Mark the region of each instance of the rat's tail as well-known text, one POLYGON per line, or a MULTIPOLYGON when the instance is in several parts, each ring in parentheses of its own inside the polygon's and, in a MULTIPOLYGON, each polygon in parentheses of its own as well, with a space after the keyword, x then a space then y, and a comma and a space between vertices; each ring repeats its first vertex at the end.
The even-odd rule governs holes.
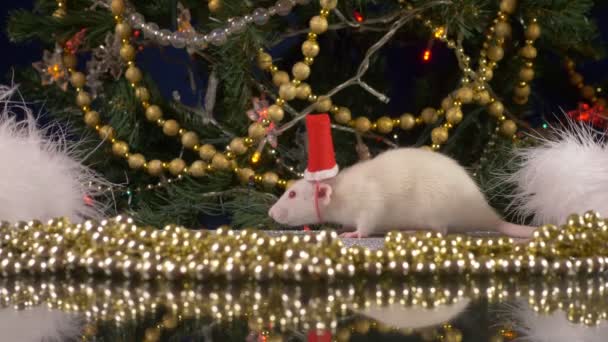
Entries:
POLYGON ((520 225, 515 224, 503 221, 498 225, 497 230, 500 232, 511 237, 518 238, 531 238, 536 228, 535 227, 520 225))

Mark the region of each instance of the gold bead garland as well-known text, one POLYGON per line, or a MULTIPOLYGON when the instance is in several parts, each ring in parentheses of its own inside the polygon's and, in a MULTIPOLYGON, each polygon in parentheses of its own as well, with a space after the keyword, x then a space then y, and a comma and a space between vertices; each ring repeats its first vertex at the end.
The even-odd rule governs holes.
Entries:
POLYGON ((482 83, 477 85, 478 90, 487 94, 479 94, 478 101, 481 104, 485 104, 489 114, 497 120, 499 124, 496 131, 507 137, 510 137, 515 140, 516 138, 517 125, 513 120, 507 119, 504 113, 504 105, 497 99, 490 97, 485 88, 484 83, 489 82, 493 77, 494 70, 497 66, 498 62, 504 57, 504 42, 511 32, 510 24, 508 23, 509 15, 514 12, 517 4, 517 0, 502 0, 500 4, 500 10, 494 20, 494 26, 490 27, 489 32, 486 36, 486 40, 483 45, 484 49, 480 54, 479 65, 477 72, 482 83))
MULTIPOLYGON (((434 128, 431 134, 432 144, 429 148, 436 150, 449 139, 449 130, 462 121, 463 115, 460 107, 464 103, 469 103, 474 100, 483 105, 487 105, 491 114, 501 123, 497 130, 503 134, 514 138, 518 126, 511 120, 507 120, 503 114, 504 108, 502 103, 492 98, 483 85, 476 85, 477 95, 471 88, 467 86, 470 81, 465 76, 462 87, 443 100, 441 109, 425 108, 418 119, 407 112, 397 119, 382 117, 375 122, 371 122, 368 118, 362 117, 352 120, 350 109, 332 104, 331 99, 324 97, 320 98, 312 93, 309 84, 302 85, 299 79, 295 78, 296 85, 305 87, 301 92, 287 84, 289 80, 287 73, 278 69, 272 62, 272 57, 268 54, 261 51, 258 57, 258 65, 261 69, 268 70, 273 74, 273 79, 276 85, 281 87, 278 94, 289 95, 278 97, 276 105, 281 106, 288 100, 298 97, 303 99, 308 95, 307 99, 317 104, 316 111, 330 111, 338 123, 348 125, 356 129, 359 133, 365 133, 372 130, 382 134, 389 134, 396 126, 407 131, 420 124, 434 124, 440 115, 446 114, 446 121, 442 126, 434 128)), ((504 55, 503 48, 504 38, 510 34, 510 26, 507 21, 509 12, 499 12, 497 17, 494 21, 495 26, 491 27, 484 48, 480 62, 480 69, 478 73, 483 75, 481 79, 484 82, 491 79, 493 70, 504 55), (487 55, 490 63, 483 57, 487 55), (490 46, 494 38, 495 42, 490 46)), ((448 40, 443 27, 434 27, 430 20, 425 20, 424 24, 433 30, 435 37, 445 41, 450 48, 455 49, 456 43, 452 40, 448 40)), ((302 45, 302 52, 312 58, 318 54, 319 48, 316 41, 310 41, 311 37, 316 40, 316 35, 309 34, 309 40, 302 45)), ((465 74, 471 72, 469 65, 470 59, 460 47, 457 51, 464 66, 465 74)), ((512 12, 516 2, 508 0, 504 0, 500 7, 512 12)), ((273 116, 282 119, 284 114, 280 108, 272 108, 273 116)), ((253 158, 259 161, 259 153, 253 158)), ((412 5, 408 5, 409 9, 413 9, 412 5)), ((422 19, 421 15, 417 15, 418 19, 422 19)), ((307 69, 306 75, 310 74, 307 69)))
POLYGON ((493 146, 496 144, 498 136, 497 132, 495 132, 491 134, 490 138, 484 147, 481 154, 479 159, 475 167, 475 171, 472 174, 473 177, 477 177, 484 166, 483 164, 487 161, 487 157, 490 152, 491 151, 493 146))
MULTIPOLYGON (((277 101, 271 117, 278 122, 283 115, 281 106, 288 100, 297 97, 303 97, 310 87, 306 84, 301 91, 301 80, 306 79, 310 72, 309 66, 318 52, 318 45, 316 41, 316 34, 321 33, 326 29, 322 22, 326 19, 333 4, 321 1, 323 7, 319 16, 311 20, 311 33, 302 48, 306 60, 295 64, 293 70, 294 80, 289 84, 289 76, 272 65, 272 61, 266 66, 277 76, 275 82, 280 85, 280 97, 277 101)), ((173 120, 163 120, 160 108, 151 106, 148 102, 149 98, 149 91, 144 87, 138 87, 134 90, 146 109, 146 117, 151 121, 155 121, 168 136, 176 136, 180 134, 183 146, 196 150, 198 146, 197 139, 194 132, 189 132, 179 128, 179 124, 173 120), (148 114, 148 108, 152 108, 148 114)), ((124 4, 119 0, 112 2, 111 8, 117 21, 116 33, 123 38, 123 48, 120 55, 127 61, 129 66, 124 76, 135 86, 142 78, 141 72, 132 62, 136 51, 125 38, 131 31, 127 24, 121 22, 120 16, 124 10, 124 4)), ((411 128, 411 117, 403 114, 404 124, 401 123, 401 118, 393 120, 387 117, 382 117, 375 124, 363 119, 357 121, 349 120, 348 123, 362 131, 367 131, 372 129, 384 134, 388 133, 397 125, 403 128, 411 128)), ((434 142, 433 149, 438 149, 439 145, 447 140, 448 130, 463 119, 461 109, 452 107, 448 109, 447 123, 440 127, 436 128, 432 135, 434 142)), ((350 111, 332 105, 330 98, 319 98, 309 93, 308 98, 317 102, 319 110, 330 110, 334 113, 339 113, 342 121, 347 121, 350 111)), ((160 175, 162 171, 168 169, 173 174, 179 174, 176 167, 183 164, 181 160, 175 160, 170 163, 155 161, 151 161, 154 167, 148 168, 148 163, 143 162, 143 168, 148 170, 151 175, 160 175)), ((116 155, 128 155, 128 148, 125 143, 115 140, 110 126, 103 126, 99 129, 102 136, 114 142, 113 150, 116 155)), ((426 108, 418 121, 414 118, 414 123, 432 123, 438 119, 435 113, 431 113, 432 109, 426 108)), ((465 102, 471 102, 473 91, 463 87, 457 93, 457 98, 465 102)), ((83 107, 87 107, 91 103, 87 93, 78 93, 77 102, 83 107)), ((210 165, 219 165, 221 169, 227 169, 228 165, 223 159, 218 157, 217 162, 210 165)), ((140 160, 142 156, 138 155, 130 164, 138 168, 142 167, 140 160)), ((259 137, 261 130, 256 126, 250 131, 254 137, 259 137)), ((87 113, 89 123, 96 121, 95 115, 87 113)), ((232 159, 234 155, 228 148, 227 159, 232 159)), ((505 125, 504 130, 513 129, 513 125, 505 125)), ((259 55, 261 63, 265 60, 264 55, 259 55)), ((280 181, 276 184, 287 184, 287 181, 280 181)), ((260 158, 254 154, 252 160, 260 158)), ((442 114, 444 110, 440 109, 437 113, 442 114)), ((195 172, 197 176, 204 172, 195 172)), ((200 162, 196 165, 200 170, 200 162)), ((238 166, 233 169, 238 172, 238 166)), ((253 177, 257 180, 262 177, 253 177)), ((455 106, 460 102, 456 101, 455 106)), ((184 171, 188 170, 185 166, 184 171)))
MULTIPOLYGON (((454 49, 463 66, 464 75, 470 74, 475 78, 479 77, 471 85, 464 87, 442 100, 442 109, 447 111, 455 107, 450 115, 453 119, 449 120, 441 127, 437 127, 434 131, 435 138, 432 145, 428 148, 435 150, 439 149, 441 145, 436 143, 447 140, 449 130, 455 125, 449 121, 458 122, 461 118, 460 107, 462 103, 470 102, 471 88, 474 90, 472 99, 479 104, 487 107, 489 113, 498 120, 500 124, 495 130, 506 136, 516 140, 515 134, 517 127, 514 121, 506 119, 504 115, 504 105, 498 100, 492 97, 486 88, 485 83, 491 80, 493 76, 493 71, 504 55, 503 47, 505 38, 510 35, 511 29, 507 20, 509 12, 502 11, 498 13, 493 26, 490 27, 480 55, 478 71, 473 72, 469 66, 470 59, 461 48, 456 49, 456 43, 452 40, 448 39, 445 30, 442 26, 436 26, 428 19, 424 20, 424 25, 430 28, 437 39, 444 41, 449 48, 454 49)), ((517 1, 503 0, 500 8, 506 8, 511 12, 517 1)), ((465 85, 470 81, 466 76, 463 80, 465 85)), ((416 19, 424 19, 419 14, 416 19)), ((408 8, 412 9, 414 7, 408 4, 408 8)))
POLYGON ((209 0, 208 3, 208 8, 211 13, 216 13, 220 11, 222 7, 222 3, 221 0, 209 0))
MULTIPOLYGON (((307 40, 302 44, 301 49, 304 59, 294 64, 291 71, 293 78, 291 81, 288 72, 279 70, 277 66, 273 64, 272 56, 260 49, 257 58, 257 63, 259 68, 271 73, 273 82, 279 89, 279 95, 275 101, 275 103, 268 108, 268 113, 271 120, 260 123, 256 122, 251 124, 249 128, 249 137, 256 141, 262 139, 266 134, 266 128, 272 121, 276 124, 280 123, 284 117, 283 105, 297 98, 302 100, 307 99, 311 102, 317 102, 317 110, 322 111, 329 111, 332 106, 331 99, 325 97, 320 99, 311 94, 310 86, 303 82, 311 75, 311 66, 314 62, 314 58, 318 55, 320 49, 317 41, 318 35, 327 31, 330 11, 336 7, 337 1, 320 0, 321 9, 318 15, 313 17, 309 22, 309 32, 307 36, 307 40)), ((253 165, 259 162, 261 155, 260 151, 256 151, 252 156, 250 160, 253 165)))
MULTIPOLYGON (((515 139, 516 125, 512 120, 507 120, 503 113, 505 108, 501 102, 493 98, 486 89, 484 83, 492 79, 494 70, 497 66, 497 62, 503 58, 504 54, 503 47, 505 38, 510 34, 511 30, 508 20, 508 13, 498 12, 497 16, 489 30, 480 55, 478 70, 474 74, 469 65, 470 58, 465 54, 462 48, 456 49, 456 43, 447 37, 445 29, 441 26, 437 26, 427 19, 422 22, 434 33, 434 37, 446 43, 449 48, 454 49, 463 68, 465 74, 462 87, 444 99, 441 106, 442 113, 446 113, 446 122, 441 126, 434 129, 431 134, 432 144, 429 148, 437 151, 449 138, 449 131, 462 120, 462 104, 474 101, 483 106, 487 106, 488 110, 500 123, 496 130, 506 136, 515 139), (479 79, 470 85, 467 75, 479 75, 479 79)), ((511 9, 515 5, 515 1, 503 0, 500 7, 511 9)), ((416 19, 423 20, 422 15, 417 15, 416 19)), ((413 5, 408 5, 407 9, 413 9, 413 5)))
MULTIPOLYGON (((238 151, 232 153, 230 145, 226 148, 225 157, 219 155, 215 158, 216 162, 209 163, 214 157, 215 153, 206 159, 202 156, 203 161, 196 161, 188 167, 182 159, 177 158, 168 163, 157 160, 146 161, 145 157, 140 154, 130 154, 128 143, 115 139, 113 127, 106 125, 100 125, 100 118, 97 112, 90 110, 91 99, 89 94, 82 89, 86 77, 81 73, 74 70, 76 63, 75 56, 66 54, 64 59, 69 61, 66 65, 71 75, 71 82, 77 93, 76 102, 85 114, 84 119, 87 125, 97 130, 101 138, 111 142, 113 154, 128 160, 129 166, 133 169, 143 169, 153 176, 161 176, 165 170, 175 176, 186 174, 196 177, 201 177, 215 169, 235 171, 238 175, 241 170, 233 159, 237 155, 244 154, 252 142, 250 138, 234 138, 231 145, 236 146, 238 151)), ((123 21, 121 16, 124 10, 124 0, 112 0, 111 9, 117 24, 116 31, 121 36, 123 45, 121 49, 121 56, 127 63, 128 68, 125 74, 145 110, 147 119, 162 127, 164 134, 170 136, 179 136, 183 146, 199 152, 198 136, 193 132, 181 129, 178 122, 174 120, 164 120, 162 110, 157 106, 149 103, 150 96, 149 90, 144 86, 138 84, 142 78, 142 73, 134 64, 135 50, 127 41, 132 29, 123 21)), ((288 180, 279 180, 276 184, 283 186, 287 184, 288 180)))
POLYGON ((192 279, 205 280, 218 277, 233 281, 239 279, 279 279, 301 281, 308 278, 328 282, 355 277, 375 277, 381 275, 399 278, 417 274, 485 274, 521 272, 532 274, 559 274, 570 275, 602 272, 608 268, 608 224, 592 211, 583 216, 573 215, 563 227, 548 225, 538 228, 531 240, 524 244, 515 244, 512 239, 502 237, 482 238, 467 236, 445 236, 432 232, 421 232, 411 235, 400 232, 387 233, 383 249, 375 251, 360 247, 346 248, 335 232, 325 231, 313 235, 272 237, 253 230, 234 231, 223 227, 214 232, 193 231, 170 224, 161 230, 135 225, 131 219, 119 216, 99 223, 88 221, 82 224, 70 224, 67 219, 52 220, 45 224, 36 221, 13 224, 3 223, 0 227, 0 239, 1 255, 0 272, 3 276, 16 275, 25 271, 35 274, 85 272, 92 275, 99 274, 140 278, 192 279))
POLYGON ((575 62, 570 58, 566 58, 565 62, 565 66, 569 76, 571 84, 580 90, 580 94, 584 99, 589 101, 593 104, 596 104, 604 108, 608 108, 608 102, 606 98, 600 97, 598 95, 602 88, 597 88, 597 89, 590 85, 584 83, 584 77, 580 73, 576 72, 575 67, 575 62))
POLYGON ((524 63, 519 72, 519 82, 514 90, 513 98, 513 102, 520 105, 526 104, 528 102, 528 98, 530 94, 530 83, 534 77, 533 61, 536 57, 536 50, 533 45, 534 41, 540 37, 541 29, 535 17, 530 22, 525 31, 526 45, 520 49, 519 54, 524 59, 524 63))

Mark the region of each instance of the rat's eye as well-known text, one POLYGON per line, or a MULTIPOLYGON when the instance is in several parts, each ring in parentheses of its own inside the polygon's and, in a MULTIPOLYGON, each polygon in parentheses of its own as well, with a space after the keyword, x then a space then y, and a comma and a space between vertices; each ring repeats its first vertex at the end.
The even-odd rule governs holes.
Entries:
POLYGON ((292 190, 292 191, 289 192, 288 195, 289 198, 295 198, 296 196, 296 192, 292 190))

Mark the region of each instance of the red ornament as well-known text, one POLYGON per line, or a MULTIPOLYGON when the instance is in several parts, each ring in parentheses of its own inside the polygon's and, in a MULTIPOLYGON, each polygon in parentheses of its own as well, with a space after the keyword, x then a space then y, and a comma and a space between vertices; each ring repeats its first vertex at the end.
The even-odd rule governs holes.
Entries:
POLYGON ((310 330, 308 334, 308 342, 331 342, 332 340, 332 336, 331 331, 325 330, 310 330))
POLYGON ((364 21, 364 17, 363 16, 359 11, 355 10, 353 12, 353 16, 356 21, 360 23, 362 23, 364 21))
POLYGON ((308 139, 308 166, 305 171, 304 178, 309 181, 319 181, 337 176, 339 168, 336 162, 331 130, 331 124, 328 114, 324 114, 310 115, 306 116, 306 123, 308 139))
POLYGON ((135 30, 133 31, 133 35, 135 38, 139 38, 141 34, 141 31, 139 30, 135 30))
POLYGON ((71 54, 75 54, 82 43, 84 39, 86 32, 86 28, 83 28, 65 43, 65 49, 71 54))
POLYGON ((88 206, 92 206, 94 205, 94 201, 90 196, 86 195, 84 195, 83 198, 84 203, 88 206))
POLYGON ((605 128, 607 125, 605 109, 604 107, 598 105, 590 106, 586 103, 579 103, 578 108, 574 110, 567 112, 568 116, 577 121, 588 123, 596 127, 605 128))

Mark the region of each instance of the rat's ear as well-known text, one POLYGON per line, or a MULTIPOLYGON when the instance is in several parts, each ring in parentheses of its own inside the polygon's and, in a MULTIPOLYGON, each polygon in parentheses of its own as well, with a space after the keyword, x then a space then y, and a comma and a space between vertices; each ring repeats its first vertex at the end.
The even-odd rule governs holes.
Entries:
POLYGON ((323 205, 327 205, 330 203, 331 199, 332 192, 332 188, 329 184, 319 183, 317 188, 317 192, 316 194, 318 198, 323 205))

